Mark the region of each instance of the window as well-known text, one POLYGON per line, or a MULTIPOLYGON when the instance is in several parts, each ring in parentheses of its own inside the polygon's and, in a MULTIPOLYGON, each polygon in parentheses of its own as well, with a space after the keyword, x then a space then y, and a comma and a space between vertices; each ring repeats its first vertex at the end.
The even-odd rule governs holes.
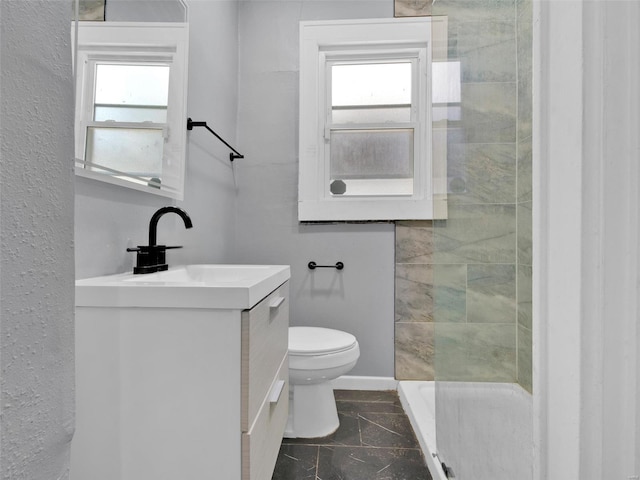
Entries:
POLYGON ((299 221, 433 219, 433 203, 431 181, 431 139, 430 19, 395 19, 387 20, 320 22, 301 22, 299 221))
POLYGON ((188 31, 185 24, 115 23, 80 23, 78 27, 78 61, 76 103, 76 174, 182 200, 183 192, 186 133, 186 92, 188 31))

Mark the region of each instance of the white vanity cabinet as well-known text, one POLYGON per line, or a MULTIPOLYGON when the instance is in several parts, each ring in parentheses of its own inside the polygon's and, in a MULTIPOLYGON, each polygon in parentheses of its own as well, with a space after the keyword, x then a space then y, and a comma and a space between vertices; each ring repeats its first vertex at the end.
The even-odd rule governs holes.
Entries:
POLYGON ((289 388, 288 363, 288 282, 275 291, 253 309, 242 312, 242 403, 241 408, 242 430, 242 480, 270 480, 278 453, 288 416, 289 388))
MULTIPOLYGON (((181 295, 192 304, 194 292, 174 291, 180 287, 167 281, 163 306, 125 305, 94 305, 101 303, 140 303, 114 291, 94 297, 108 300, 87 301, 88 296, 77 288, 83 280, 76 283, 76 428, 71 451, 71 480, 267 480, 271 478, 288 415, 288 270, 287 275, 275 277, 276 287, 260 300, 241 300, 255 304, 246 308, 180 307, 181 295)), ((159 288, 150 278, 147 288, 159 288)), ((138 288, 145 287, 136 279, 138 288)))

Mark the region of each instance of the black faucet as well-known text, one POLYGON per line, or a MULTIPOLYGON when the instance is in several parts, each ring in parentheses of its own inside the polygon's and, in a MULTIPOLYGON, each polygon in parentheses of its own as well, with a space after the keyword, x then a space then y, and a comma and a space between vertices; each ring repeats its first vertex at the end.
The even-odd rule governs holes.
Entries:
POLYGON ((157 223, 162 216, 167 213, 177 213, 183 220, 186 229, 192 228, 192 222, 188 214, 182 209, 172 206, 167 206, 161 208, 154 213, 150 221, 149 228, 149 245, 145 246, 138 246, 135 248, 127 248, 127 252, 137 252, 136 265, 133 272, 135 274, 144 274, 167 270, 169 265, 166 262, 166 250, 170 249, 183 248, 180 246, 173 246, 157 245, 157 223))

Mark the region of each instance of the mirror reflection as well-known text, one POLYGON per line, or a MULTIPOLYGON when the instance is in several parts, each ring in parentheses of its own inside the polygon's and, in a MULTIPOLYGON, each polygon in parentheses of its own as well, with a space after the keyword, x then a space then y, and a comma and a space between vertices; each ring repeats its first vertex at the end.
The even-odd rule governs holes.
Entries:
POLYGON ((154 186, 160 186, 162 174, 162 162, 167 116, 169 67, 165 65, 141 65, 96 63, 95 68, 95 91, 93 105, 93 120, 87 127, 87 133, 85 153, 85 164, 94 169, 105 167, 110 170, 124 171, 136 176, 154 186))

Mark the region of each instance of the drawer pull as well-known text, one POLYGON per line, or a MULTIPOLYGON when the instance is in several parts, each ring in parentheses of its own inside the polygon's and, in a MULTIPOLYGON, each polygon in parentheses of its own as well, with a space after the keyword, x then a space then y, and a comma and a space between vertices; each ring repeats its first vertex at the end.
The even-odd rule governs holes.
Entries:
POLYGON ((286 297, 275 297, 270 304, 270 308, 275 309, 279 308, 282 303, 284 302, 285 298, 286 297))
POLYGON ((270 404, 274 404, 278 402, 279 400, 285 385, 285 381, 283 380, 278 380, 274 385, 269 395, 269 400, 270 404))

